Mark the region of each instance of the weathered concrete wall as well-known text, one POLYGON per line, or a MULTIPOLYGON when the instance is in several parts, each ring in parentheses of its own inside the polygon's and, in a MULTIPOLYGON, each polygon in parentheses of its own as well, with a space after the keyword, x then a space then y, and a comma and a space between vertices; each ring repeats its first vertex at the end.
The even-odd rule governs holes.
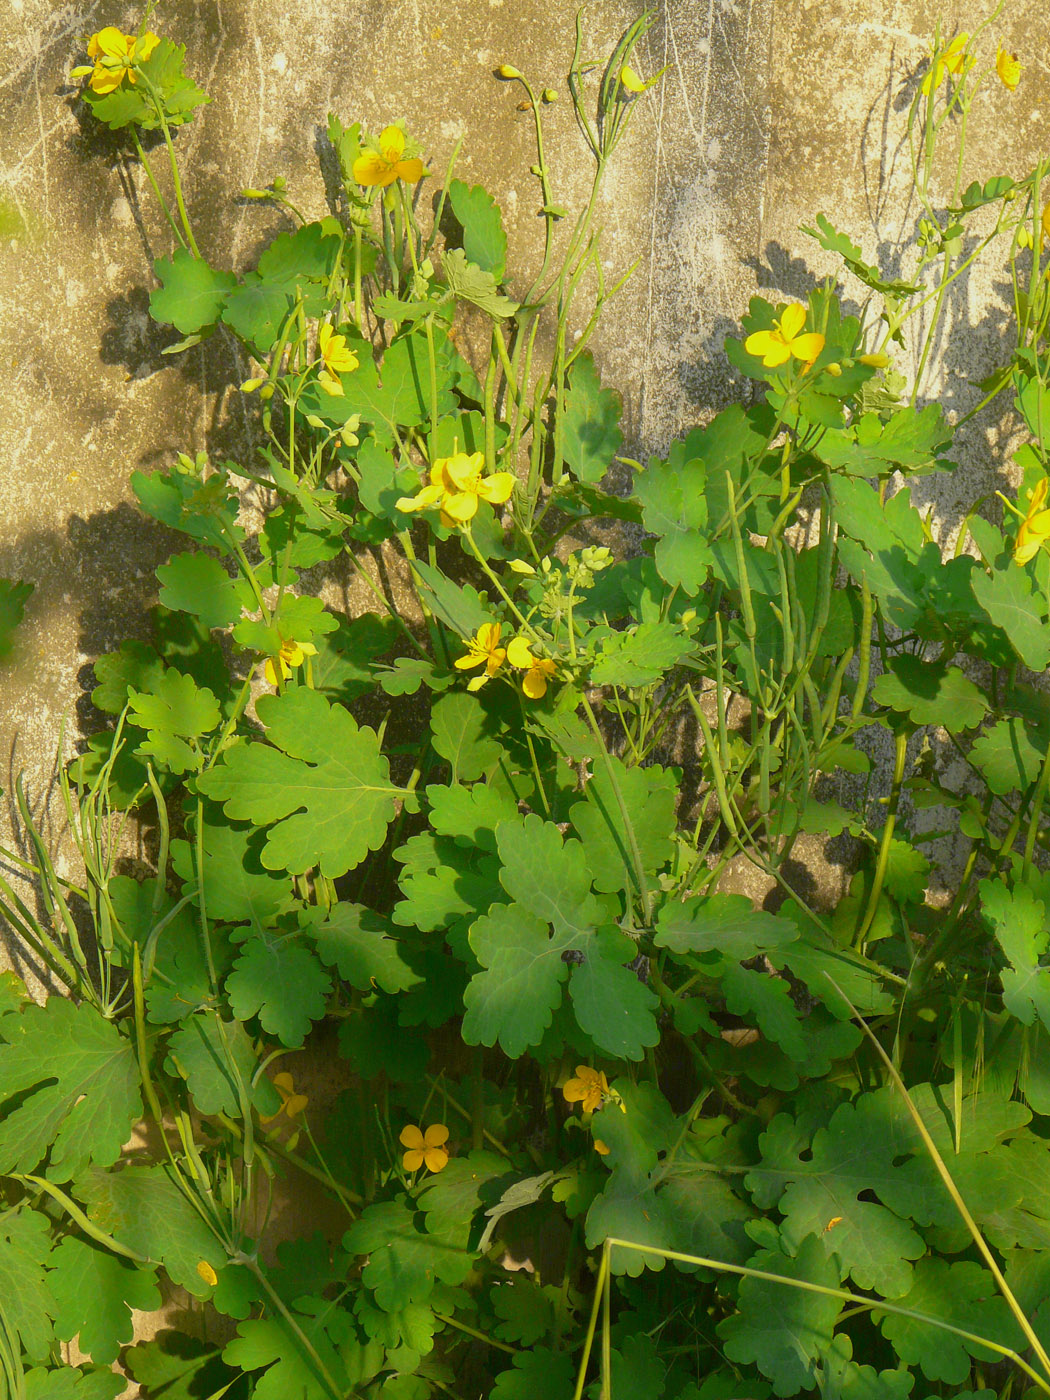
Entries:
MULTIPOLYGON (((240 431, 238 398, 219 354, 206 346, 174 364, 158 355, 163 339, 146 315, 150 258, 168 251, 168 240, 140 173, 123 169, 107 139, 85 123, 67 72, 82 57, 81 38, 109 22, 134 27, 136 11, 122 3, 10 0, 0 47, 0 356, 5 382, 0 408, 0 573, 36 583, 15 662, 5 673, 0 712, 0 749, 8 781, 24 766, 34 798, 42 801, 62 718, 82 698, 88 660, 144 626, 143 611, 154 595, 153 570, 170 545, 129 503, 128 473, 204 446, 228 448, 240 431)), ((823 208, 871 254, 893 247, 918 212, 900 195, 910 181, 903 118, 934 24, 972 28, 976 14, 920 0, 663 0, 638 66, 670 64, 665 82, 642 100, 600 209, 609 273, 640 260, 635 276, 610 310, 594 346, 605 376, 624 393, 626 425, 636 453, 663 448, 675 433, 742 392, 720 353, 754 289, 798 297, 834 263, 797 229, 823 208)), ((329 109, 374 128, 405 115, 440 171, 462 133, 461 175, 489 186, 503 205, 511 239, 511 265, 526 273, 537 264, 539 233, 529 115, 517 110, 518 90, 492 81, 494 65, 509 60, 563 94, 549 113, 548 145, 559 202, 577 206, 591 175, 562 84, 571 51, 576 0, 301 0, 292 19, 276 0, 166 0, 152 25, 188 44, 188 66, 215 99, 177 138, 202 249, 236 267, 280 224, 275 215, 236 198, 238 189, 286 174, 301 208, 325 211, 315 152, 329 109)), ((1016 95, 989 82, 969 123, 975 176, 1028 169, 1045 137, 1046 59, 1022 52, 1026 71, 1016 95)), ((972 329, 946 370, 947 403, 961 404, 958 387, 993 362, 1002 314, 1003 278, 961 282, 950 302, 951 319, 972 329)), ((950 517, 989 487, 1002 455, 994 423, 978 423, 968 432, 966 469, 950 481, 920 488, 950 517)), ((636 12, 632 0, 604 0, 588 8, 589 52, 601 56, 636 12)), ((1017 0, 1001 31, 1012 46, 1043 31, 1043 0, 1017 0)))

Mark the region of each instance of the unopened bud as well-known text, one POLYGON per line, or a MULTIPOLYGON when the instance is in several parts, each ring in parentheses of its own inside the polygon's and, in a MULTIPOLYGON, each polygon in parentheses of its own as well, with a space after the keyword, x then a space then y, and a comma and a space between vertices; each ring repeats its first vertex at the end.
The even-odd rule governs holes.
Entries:
POLYGON ((520 79, 523 75, 517 68, 509 64, 501 64, 497 71, 498 75, 501 79, 508 80, 520 79))
POLYGON ((244 393, 251 393, 256 391, 266 382, 264 378, 250 378, 244 381, 240 386, 240 391, 244 393))
POLYGON ((548 104, 556 102, 558 99, 558 95, 557 91, 551 88, 545 88, 542 93, 542 100, 548 104))
POLYGON ((511 571, 517 574, 529 576, 534 576, 536 571, 534 567, 526 561, 521 559, 512 559, 508 561, 508 566, 511 571))
POLYGON ((306 418, 307 423, 312 427, 319 430, 323 429, 327 426, 322 419, 315 415, 307 413, 306 418))
POLYGON ((265 401, 271 399, 274 393, 274 386, 272 383, 268 383, 263 385, 259 392, 260 399, 265 401))
POLYGON ((842 371, 841 365, 837 362, 832 362, 824 366, 827 373, 828 373, 834 377, 841 377, 842 371))
POLYGON ((875 354, 867 354, 859 356, 859 363, 869 367, 881 369, 888 367, 890 363, 890 358, 886 355, 877 353, 875 354))

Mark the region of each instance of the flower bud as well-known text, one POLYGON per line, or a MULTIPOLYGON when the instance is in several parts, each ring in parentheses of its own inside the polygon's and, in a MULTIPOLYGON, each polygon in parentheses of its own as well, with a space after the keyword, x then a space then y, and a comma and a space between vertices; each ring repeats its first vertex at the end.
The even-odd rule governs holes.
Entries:
POLYGON ((307 413, 306 418, 307 423, 312 427, 319 430, 323 429, 327 426, 322 419, 315 415, 307 413))
POLYGON ((501 64, 497 70, 498 75, 501 79, 508 80, 520 79, 523 75, 517 68, 509 64, 501 64))
POLYGON ((526 561, 521 559, 512 559, 508 561, 508 566, 511 571, 517 574, 529 576, 534 576, 536 571, 534 567, 526 561))
POLYGON ((837 378, 842 376, 842 366, 837 362, 832 362, 824 366, 825 371, 833 377, 837 378))
POLYGON ((263 385, 259 392, 260 399, 266 401, 272 398, 274 393, 274 386, 271 382, 263 385))
POLYGON ((542 100, 548 104, 556 102, 558 99, 558 95, 557 91, 551 88, 545 88, 542 93, 542 100))
POLYGON ((888 367, 890 363, 890 359, 886 354, 866 354, 858 357, 860 363, 866 366, 874 368, 881 369, 888 367))
POLYGON ((250 378, 246 380, 239 386, 242 393, 252 393, 259 389, 265 382, 265 378, 260 377, 256 378, 250 378))

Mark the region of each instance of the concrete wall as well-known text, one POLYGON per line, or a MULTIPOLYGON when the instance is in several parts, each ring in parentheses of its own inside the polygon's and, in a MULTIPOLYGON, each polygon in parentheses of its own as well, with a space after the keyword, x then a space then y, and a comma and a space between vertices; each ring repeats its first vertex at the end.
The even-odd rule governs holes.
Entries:
MULTIPOLYGON (((90 658, 145 627, 143 611, 154 597, 153 570, 171 546, 129 503, 129 471, 169 461, 177 450, 235 446, 242 428, 231 368, 207 346, 174 363, 159 356, 164 337, 146 316, 151 260, 170 247, 140 173, 122 168, 111 142, 86 123, 67 74, 82 57, 82 37, 110 22, 134 28, 137 12, 123 3, 10 0, 0 48, 0 573, 36 583, 18 650, 0 694, 0 769, 26 769, 31 792, 42 804, 63 714, 75 725, 90 658)), ((604 376, 624 394, 626 423, 635 454, 662 449, 676 433, 741 393, 720 353, 753 291, 801 297, 834 263, 797 229, 823 208, 871 254, 892 249, 917 214, 901 197, 909 178, 903 118, 934 24, 973 28, 977 14, 926 0, 661 0, 655 25, 639 53, 640 69, 671 65, 664 83, 641 100, 600 210, 610 274, 639 259, 637 273, 608 315, 594 345, 604 376)), ((292 23, 276 0, 164 0, 151 24, 188 45, 187 67, 215 99, 177 139, 202 250, 237 267, 281 224, 273 214, 235 198, 239 189, 285 174, 301 208, 325 212, 316 152, 328 109, 375 129, 405 115, 439 171, 462 133, 461 175, 486 183, 503 205, 511 239, 511 266, 526 274, 537 265, 539 232, 528 114, 517 111, 518 91, 492 80, 493 67, 508 60, 563 94, 549 114, 549 148, 559 202, 577 205, 591 174, 562 84, 572 48, 573 0, 299 0, 292 23)), ((991 79, 970 122, 973 174, 1024 173, 1046 142, 1046 50, 1024 52, 1024 40, 1045 34, 1043 0, 1019 0, 984 42, 988 53, 1000 32, 1026 63, 1021 88, 1012 96, 991 79)), ((959 405, 958 385, 993 364, 1002 311, 1003 277, 962 283, 949 306, 952 320, 975 331, 956 343, 943 385, 950 404, 959 405)), ((950 522, 1003 467, 998 428, 993 421, 969 429, 965 472, 926 490, 950 522)), ((601 56, 636 12, 632 0, 596 0, 588 9, 589 50, 601 56)))

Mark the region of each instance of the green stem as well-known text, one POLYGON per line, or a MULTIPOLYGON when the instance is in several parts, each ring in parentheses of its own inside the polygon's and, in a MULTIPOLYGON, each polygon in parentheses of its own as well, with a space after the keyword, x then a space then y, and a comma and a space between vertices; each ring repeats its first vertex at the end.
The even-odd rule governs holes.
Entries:
POLYGON ((867 902, 863 919, 856 938, 857 946, 861 949, 875 917, 889 863, 891 845, 904 776, 908 735, 908 731, 904 728, 895 736, 895 761, 886 821, 882 831, 872 886, 867 902))

